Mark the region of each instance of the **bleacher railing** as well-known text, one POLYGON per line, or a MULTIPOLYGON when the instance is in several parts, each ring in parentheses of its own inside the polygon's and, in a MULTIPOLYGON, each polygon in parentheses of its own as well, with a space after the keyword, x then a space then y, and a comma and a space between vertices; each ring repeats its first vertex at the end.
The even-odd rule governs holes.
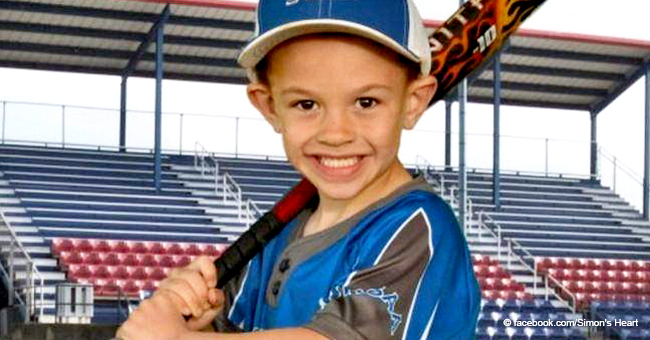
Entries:
POLYGON ((249 226, 253 223, 264 214, 254 201, 247 199, 246 204, 246 220, 247 226, 249 226))
POLYGON ((605 186, 610 186, 613 192, 628 198, 629 202, 640 207, 639 202, 642 202, 643 186, 643 177, 637 173, 629 166, 623 162, 612 153, 600 146, 598 149, 598 170, 597 168, 598 175, 597 179, 605 186))
POLYGON ((423 156, 417 155, 416 160, 415 166, 419 173, 420 173, 424 176, 425 180, 433 186, 435 192, 439 193, 439 194, 443 199, 448 200, 449 198, 445 190, 445 186, 444 177, 441 178, 441 181, 436 180, 431 174, 430 171, 433 171, 434 166, 429 163, 423 156))
MULTIPOLYGON (((478 223, 474 224, 478 227, 479 240, 482 234, 481 230, 485 230, 495 238, 497 239, 497 256, 499 263, 501 260, 501 255, 504 250, 502 246, 502 240, 506 242, 507 258, 506 270, 512 271, 514 268, 512 264, 513 259, 525 269, 529 273, 533 275, 533 294, 537 294, 538 288, 538 279, 539 275, 538 268, 538 262, 531 252, 513 238, 502 238, 502 233, 501 226, 482 210, 478 215, 478 223), (532 266, 525 260, 529 258, 532 262, 532 266), (492 224, 494 228, 490 228, 486 222, 492 224), (523 257, 518 252, 524 253, 523 257)), ((545 300, 549 300, 550 295, 554 296, 562 303, 575 314, 577 308, 576 297, 570 290, 559 281, 550 275, 543 275, 545 300), (565 292, 570 297, 570 302, 556 292, 553 287, 555 287, 565 292), (549 280, 553 284, 552 288, 549 284, 549 280)))
POLYGON ((202 176, 206 176, 212 174, 214 178, 214 186, 215 194, 218 194, 219 172, 219 164, 216 158, 211 155, 198 141, 195 144, 194 165, 195 169, 200 170, 202 176))
POLYGON ((549 274, 544 274, 545 293, 545 297, 547 301, 549 298, 549 294, 553 295, 575 314, 578 308, 576 295, 572 292, 564 285, 558 280, 549 274), (565 300, 561 295, 556 292, 554 288, 550 286, 549 281, 556 287, 568 295, 570 299, 571 303, 565 300))
MULTIPOLYGON (((435 192, 452 206, 452 208, 457 209, 459 204, 457 196, 458 187, 450 185, 447 191, 445 176, 439 173, 440 182, 431 175, 430 171, 432 171, 436 168, 428 162, 423 156, 418 155, 416 158, 416 163, 415 165, 418 172, 423 174, 425 180, 433 186, 435 192)), ((467 238, 467 233, 469 229, 469 226, 472 222, 473 212, 472 201, 466 196, 466 205, 467 209, 465 217, 465 226, 463 233, 467 238)))
POLYGON ((241 187, 229 173, 224 171, 220 171, 220 167, 219 162, 216 157, 205 149, 201 143, 195 142, 194 166, 196 170, 200 171, 202 176, 212 176, 214 180, 214 187, 215 195, 219 195, 219 188, 221 185, 222 191, 223 204, 227 204, 229 197, 234 200, 237 211, 238 219, 245 222, 248 228, 262 213, 258 206, 251 200, 249 199, 244 202, 241 187))
POLYGON ((43 276, 38 270, 36 265, 19 239, 1 207, 0 208, 0 226, 2 233, 2 239, 1 243, 3 256, 8 268, 8 305, 13 307, 15 298, 18 297, 18 302, 24 305, 26 310, 25 317, 25 322, 34 321, 43 318, 45 305, 44 296, 44 289, 45 281, 43 276), (18 278, 17 272, 25 273, 23 278, 18 278))
MULTIPOLYGON (((497 241, 497 256, 499 263, 501 260, 502 252, 507 251, 507 260, 506 269, 510 271, 514 269, 511 263, 513 259, 525 268, 525 270, 533 276, 533 292, 537 295, 538 287, 538 279, 539 275, 538 268, 538 262, 532 253, 517 241, 511 238, 502 238, 502 227, 486 213, 482 211, 478 215, 478 223, 475 224, 478 229, 479 241, 482 234, 481 229, 486 231, 494 237, 497 241), (507 244, 504 251, 502 245, 502 239, 507 244), (529 258, 532 262, 532 266, 525 260, 529 258), (493 224, 492 228, 488 227, 488 223, 493 224), (518 252, 524 253, 523 257, 518 252)), ((576 297, 570 290, 559 281, 550 275, 543 275, 545 300, 549 300, 550 295, 553 295, 562 303, 575 314, 577 308, 576 297), (570 297, 570 302, 555 291, 553 287, 556 287, 566 293, 570 297), (554 285, 550 288, 549 281, 554 285)))
POLYGON ((224 172, 222 177, 223 179, 223 198, 224 204, 227 203, 228 196, 232 197, 235 201, 237 207, 238 213, 238 217, 241 221, 242 217, 242 192, 241 188, 232 177, 228 172, 224 172))
MULTIPOLYGON (((493 237, 497 243, 497 260, 499 263, 507 251, 506 269, 510 271, 514 270, 513 261, 521 265, 533 278, 533 295, 537 294, 539 277, 536 259, 531 252, 515 239, 502 237, 502 226, 487 213, 483 211, 478 211, 477 216, 476 223, 472 223, 474 214, 471 200, 468 195, 467 200, 468 212, 466 216, 467 220, 465 234, 466 238, 474 225, 475 226, 479 241, 482 241, 484 231, 493 237), (532 266, 527 260, 531 260, 532 266), (506 246, 502 245, 505 240, 506 246)), ((440 172, 435 174, 440 178, 440 182, 434 179, 429 172, 435 168, 429 164, 424 157, 418 155, 416 165, 417 170, 424 174, 425 178, 433 184, 434 188, 438 187, 441 193, 441 197, 449 202, 452 207, 458 206, 458 201, 456 193, 458 189, 456 186, 449 185, 449 195, 446 195, 447 188, 444 173, 440 172)), ((575 314, 577 308, 576 301, 576 296, 571 292, 559 281, 549 275, 544 275, 544 295, 546 300, 549 300, 550 295, 553 295, 575 314), (552 288, 548 285, 550 280, 555 287, 567 293, 570 298, 570 302, 566 300, 552 288)))

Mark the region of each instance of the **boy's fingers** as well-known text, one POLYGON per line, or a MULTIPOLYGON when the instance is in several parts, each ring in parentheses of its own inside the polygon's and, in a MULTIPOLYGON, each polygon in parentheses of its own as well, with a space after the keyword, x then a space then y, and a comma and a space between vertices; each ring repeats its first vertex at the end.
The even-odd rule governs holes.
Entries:
POLYGON ((182 314, 187 316, 192 315, 192 312, 189 306, 187 305, 182 297, 176 293, 172 291, 168 290, 168 294, 167 294, 173 302, 174 304, 181 313, 182 314))
POLYGON ((209 287, 207 286, 205 281, 199 273, 195 272, 190 272, 185 278, 186 281, 190 286, 194 292, 198 300, 197 302, 199 307, 202 309, 209 309, 208 295, 208 291, 209 287))
POLYGON ((188 269, 196 270, 196 271, 200 272, 204 279, 206 284, 211 288, 216 286, 217 277, 216 268, 214 264, 215 257, 203 256, 198 256, 189 266, 188 264, 188 269))
POLYGON ((183 278, 170 278, 166 280, 165 284, 160 286, 159 290, 162 292, 167 291, 172 292, 181 298, 191 310, 191 314, 199 316, 198 315, 202 314, 202 310, 205 309, 205 305, 207 302, 207 288, 200 277, 198 277, 198 273, 194 273, 195 278, 192 280, 191 276, 183 278), (203 299, 199 296, 193 287, 193 284, 189 281, 199 281, 205 291, 203 299))
POLYGON ((213 307, 223 305, 225 298, 223 291, 219 289, 211 288, 208 292, 208 299, 210 303, 213 307))
POLYGON ((193 330, 199 330, 204 328, 214 321, 218 314, 221 309, 220 307, 214 308, 208 310, 201 316, 197 318, 195 317, 188 320, 188 327, 193 330))

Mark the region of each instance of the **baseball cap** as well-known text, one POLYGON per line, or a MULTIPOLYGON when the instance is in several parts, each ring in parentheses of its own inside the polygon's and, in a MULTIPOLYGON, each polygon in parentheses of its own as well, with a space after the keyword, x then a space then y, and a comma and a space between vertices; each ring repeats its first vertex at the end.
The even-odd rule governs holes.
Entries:
POLYGON ((285 41, 303 35, 321 33, 343 33, 363 37, 385 46, 419 65, 421 74, 429 74, 431 67, 431 51, 426 31, 421 18, 412 0, 260 0, 257 9, 257 17, 255 34, 239 55, 238 63, 246 69, 251 80, 256 80, 255 66, 275 47, 285 41))

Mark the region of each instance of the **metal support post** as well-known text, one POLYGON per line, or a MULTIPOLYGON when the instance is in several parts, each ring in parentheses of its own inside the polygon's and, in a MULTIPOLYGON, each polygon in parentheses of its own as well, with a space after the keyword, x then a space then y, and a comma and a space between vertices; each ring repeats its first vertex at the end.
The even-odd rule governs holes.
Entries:
POLYGON ((451 153, 452 133, 452 107, 453 101, 447 99, 445 102, 445 171, 451 171, 452 167, 451 168, 452 157, 451 153))
POLYGON ((493 123, 493 197, 493 202, 497 211, 500 207, 500 116, 501 94, 501 58, 500 51, 496 53, 494 61, 494 82, 493 95, 494 99, 493 108, 494 112, 493 123))
POLYGON ((650 195, 650 64, 646 65, 645 80, 645 154, 643 165, 643 216, 646 220, 650 219, 650 197, 647 196, 650 195))
POLYGON ((160 192, 161 188, 161 148, 162 104, 162 93, 163 65, 164 24, 165 23, 161 23, 158 27, 156 33, 156 59, 155 68, 156 82, 155 105, 155 141, 154 146, 155 150, 154 155, 154 184, 157 191, 160 192))
POLYGON ((120 119, 119 142, 119 152, 126 152, 126 127, 127 121, 126 123, 127 105, 127 85, 128 77, 123 75, 121 83, 120 100, 120 119))
POLYGON ((590 164, 590 176, 592 181, 596 181, 598 178, 598 158, 597 129, 597 113, 591 113, 591 141, 590 164))
MULTIPOLYGON (((126 97, 127 78, 135 72, 138 64, 145 55, 151 43, 155 40, 156 44, 156 54, 155 58, 156 66, 155 72, 156 80, 156 114, 155 119, 156 129, 155 134, 160 132, 160 116, 158 111, 160 102, 159 94, 162 77, 163 62, 162 53, 162 45, 164 41, 164 25, 171 15, 170 5, 168 4, 164 9, 159 18, 152 26, 144 39, 129 60, 126 66, 122 71, 121 97, 120 146, 120 151, 125 151, 126 127, 126 97)), ((156 171, 154 168, 154 182, 156 182, 156 171)), ((155 141, 159 141, 159 136, 155 136, 155 141)), ((155 188, 159 189, 158 183, 155 188)), ((156 169, 156 164, 153 165, 156 169)))
MULTIPOLYGON (((458 175, 459 191, 459 220, 461 224, 461 228, 464 233, 466 226, 466 215, 467 193, 467 183, 466 164, 465 135, 466 134, 465 127, 465 112, 467 100, 467 79, 464 79, 458 86, 459 118, 459 171, 458 175)), ((465 0, 459 0, 460 5, 464 4, 465 0)))
POLYGON ((467 184, 466 161, 465 138, 465 114, 467 98, 467 81, 463 80, 458 86, 459 108, 459 170, 458 174, 459 192, 459 206, 458 210, 461 229, 465 231, 466 211, 467 184))

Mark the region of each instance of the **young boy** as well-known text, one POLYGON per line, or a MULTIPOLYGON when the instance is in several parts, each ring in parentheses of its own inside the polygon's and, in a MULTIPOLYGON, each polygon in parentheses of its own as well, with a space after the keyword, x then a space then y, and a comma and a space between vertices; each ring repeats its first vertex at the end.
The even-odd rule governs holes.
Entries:
POLYGON ((422 177, 412 178, 397 158, 402 130, 413 128, 435 92, 436 80, 430 76, 430 52, 425 29, 411 0, 260 0, 257 35, 243 51, 239 60, 252 81, 247 88, 249 99, 282 137, 288 160, 317 187, 319 199, 296 218, 252 260, 245 271, 222 291, 215 290, 216 274, 211 258, 200 258, 186 268, 173 271, 150 300, 144 301, 117 333, 122 340, 171 339, 359 339, 473 339, 481 298, 467 247, 451 208, 433 193, 422 177), (193 316, 187 322, 182 315, 193 316))

